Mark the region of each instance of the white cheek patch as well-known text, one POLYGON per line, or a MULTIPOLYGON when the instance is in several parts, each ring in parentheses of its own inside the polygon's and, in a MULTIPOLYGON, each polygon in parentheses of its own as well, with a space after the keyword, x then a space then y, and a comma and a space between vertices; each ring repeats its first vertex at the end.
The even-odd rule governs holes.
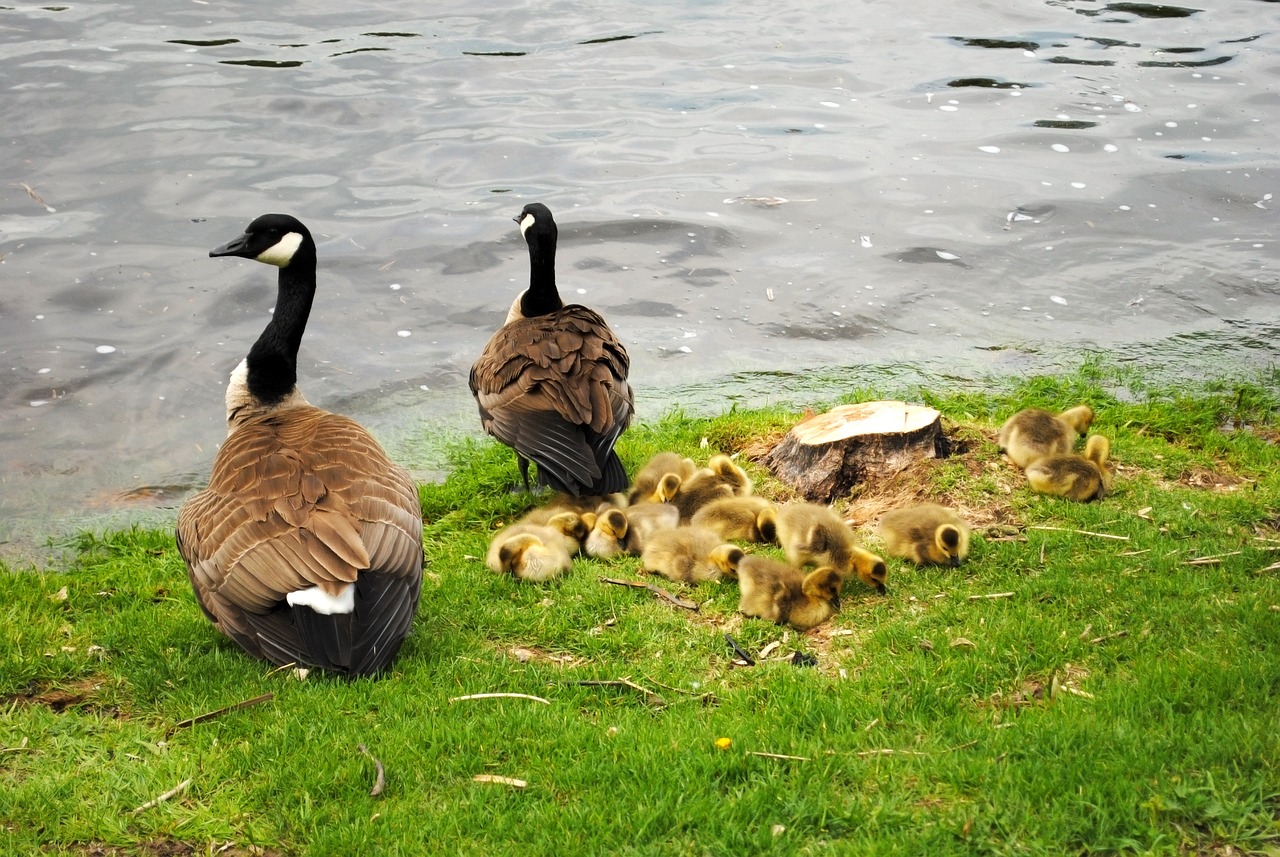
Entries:
POLYGON ((520 223, 520 230, 523 237, 528 230, 535 222, 535 217, 531 214, 526 214, 520 223))
POLYGON ((288 593, 285 598, 290 606, 306 606, 323 615, 348 614, 354 611, 354 602, 355 584, 348 584, 337 597, 330 595, 318 586, 288 593))
POLYGON ((281 238, 278 242, 262 252, 256 257, 257 261, 281 267, 288 265, 302 242, 303 238, 301 234, 296 232, 289 232, 281 238))

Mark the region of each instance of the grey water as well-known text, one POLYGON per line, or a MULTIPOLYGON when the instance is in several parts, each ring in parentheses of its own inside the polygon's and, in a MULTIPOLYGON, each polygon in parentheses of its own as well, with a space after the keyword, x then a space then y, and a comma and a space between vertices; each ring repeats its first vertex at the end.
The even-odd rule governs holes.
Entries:
POLYGON ((757 0, 475 2, 430 14, 422 2, 73 1, 56 5, 0 5, 0 372, 0 556, 28 556, 47 540, 86 527, 172 520, 175 505, 203 483, 224 430, 225 379, 270 316, 274 269, 206 255, 262 212, 289 211, 308 223, 320 246, 320 287, 300 357, 300 384, 311 402, 361 419, 422 479, 439 476, 438 439, 479 430, 465 381, 470 364, 527 278, 527 256, 512 218, 527 200, 547 202, 559 220, 561 292, 602 311, 629 348, 641 420, 674 406, 715 414, 735 403, 800 402, 864 384, 960 385, 1073 365, 1093 349, 1172 374, 1247 372, 1275 365, 1280 337, 1280 255, 1276 242, 1280 5, 1262 0, 1186 0, 1186 5, 1066 0, 942 3, 757 0))

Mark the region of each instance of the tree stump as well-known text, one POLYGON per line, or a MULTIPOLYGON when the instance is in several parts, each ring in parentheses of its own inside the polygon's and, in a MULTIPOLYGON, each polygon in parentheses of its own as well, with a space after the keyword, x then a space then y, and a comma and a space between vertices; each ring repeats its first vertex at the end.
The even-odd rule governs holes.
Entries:
POLYGON ((795 488, 810 501, 826 503, 846 494, 856 485, 869 479, 888 478, 918 460, 945 455, 946 440, 941 428, 940 414, 932 408, 896 401, 878 401, 837 407, 825 413, 806 418, 791 429, 781 442, 765 456, 764 461, 777 478, 795 488))

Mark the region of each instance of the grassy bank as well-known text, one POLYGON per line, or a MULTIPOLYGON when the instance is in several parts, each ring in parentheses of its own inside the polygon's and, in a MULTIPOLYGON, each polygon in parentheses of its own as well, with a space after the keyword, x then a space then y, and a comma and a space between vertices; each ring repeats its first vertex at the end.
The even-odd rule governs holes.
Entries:
MULTIPOLYGON (((637 578, 639 560, 578 560, 569 576, 546 587, 523 584, 490 573, 481 562, 490 533, 528 503, 505 488, 516 476, 511 453, 488 443, 460 443, 448 482, 422 487, 429 569, 415 630, 389 678, 351 683, 273 670, 242 655, 200 616, 170 532, 129 531, 81 538, 75 563, 54 573, 7 569, 0 577, 0 852, 18 854, 420 854, 427 853, 844 854, 1280 853, 1280 453, 1275 379, 1154 391, 1092 364, 1069 377, 1032 380, 999 395, 949 394, 939 388, 904 392, 941 410, 957 454, 867 489, 843 505, 869 548, 879 545, 867 525, 894 503, 927 496, 958 506, 976 526, 971 556, 962 569, 916 569, 891 559, 888 596, 850 588, 838 617, 804 636, 737 614, 733 584, 677 589, 700 609, 681 611, 641 590, 600 583, 600 577, 637 578), (1034 495, 995 451, 994 430, 1009 412, 1028 405, 1062 407, 1089 400, 1119 468, 1112 496, 1087 506, 1034 495), (272 698, 187 725, 182 721, 266 694, 272 698), (756 666, 736 666, 726 633, 757 659, 756 666), (385 791, 374 797, 375 758, 385 767, 385 791), (816 667, 793 664, 795 652, 816 657, 816 667), (147 803, 185 782, 184 790, 152 806, 147 803), (455 699, 490 692, 522 697, 455 699)), ((764 493, 786 499, 788 491, 750 461, 797 418, 788 412, 750 412, 697 420, 674 415, 629 430, 619 449, 630 469, 659 449, 738 453, 764 493)))

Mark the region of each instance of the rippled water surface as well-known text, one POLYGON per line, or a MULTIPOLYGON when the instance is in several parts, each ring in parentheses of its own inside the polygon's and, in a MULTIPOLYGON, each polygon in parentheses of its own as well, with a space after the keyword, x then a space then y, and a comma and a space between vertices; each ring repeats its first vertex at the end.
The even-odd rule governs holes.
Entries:
POLYGON ((909 4, 878 2, 469 2, 464 11, 424 16, 422 3, 143 3, 94 1, 54 6, 0 5, 0 85, 5 95, 0 203, 0 515, 0 537, 12 549, 83 524, 162 518, 203 479, 224 432, 222 394, 227 375, 265 324, 275 296, 272 268, 206 254, 266 210, 296 213, 320 243, 320 289, 300 357, 300 382, 311 402, 358 416, 427 479, 421 432, 479 431, 465 373, 527 276, 527 256, 512 219, 526 200, 544 200, 559 219, 561 291, 604 312, 630 349, 642 420, 676 403, 717 412, 729 401, 802 401, 818 387, 918 378, 946 384, 1070 363, 1085 349, 1104 348, 1157 368, 1225 372, 1275 363, 1280 322, 1276 235, 1280 4, 1255 0, 1210 0, 1182 6, 1059 0, 909 4))

